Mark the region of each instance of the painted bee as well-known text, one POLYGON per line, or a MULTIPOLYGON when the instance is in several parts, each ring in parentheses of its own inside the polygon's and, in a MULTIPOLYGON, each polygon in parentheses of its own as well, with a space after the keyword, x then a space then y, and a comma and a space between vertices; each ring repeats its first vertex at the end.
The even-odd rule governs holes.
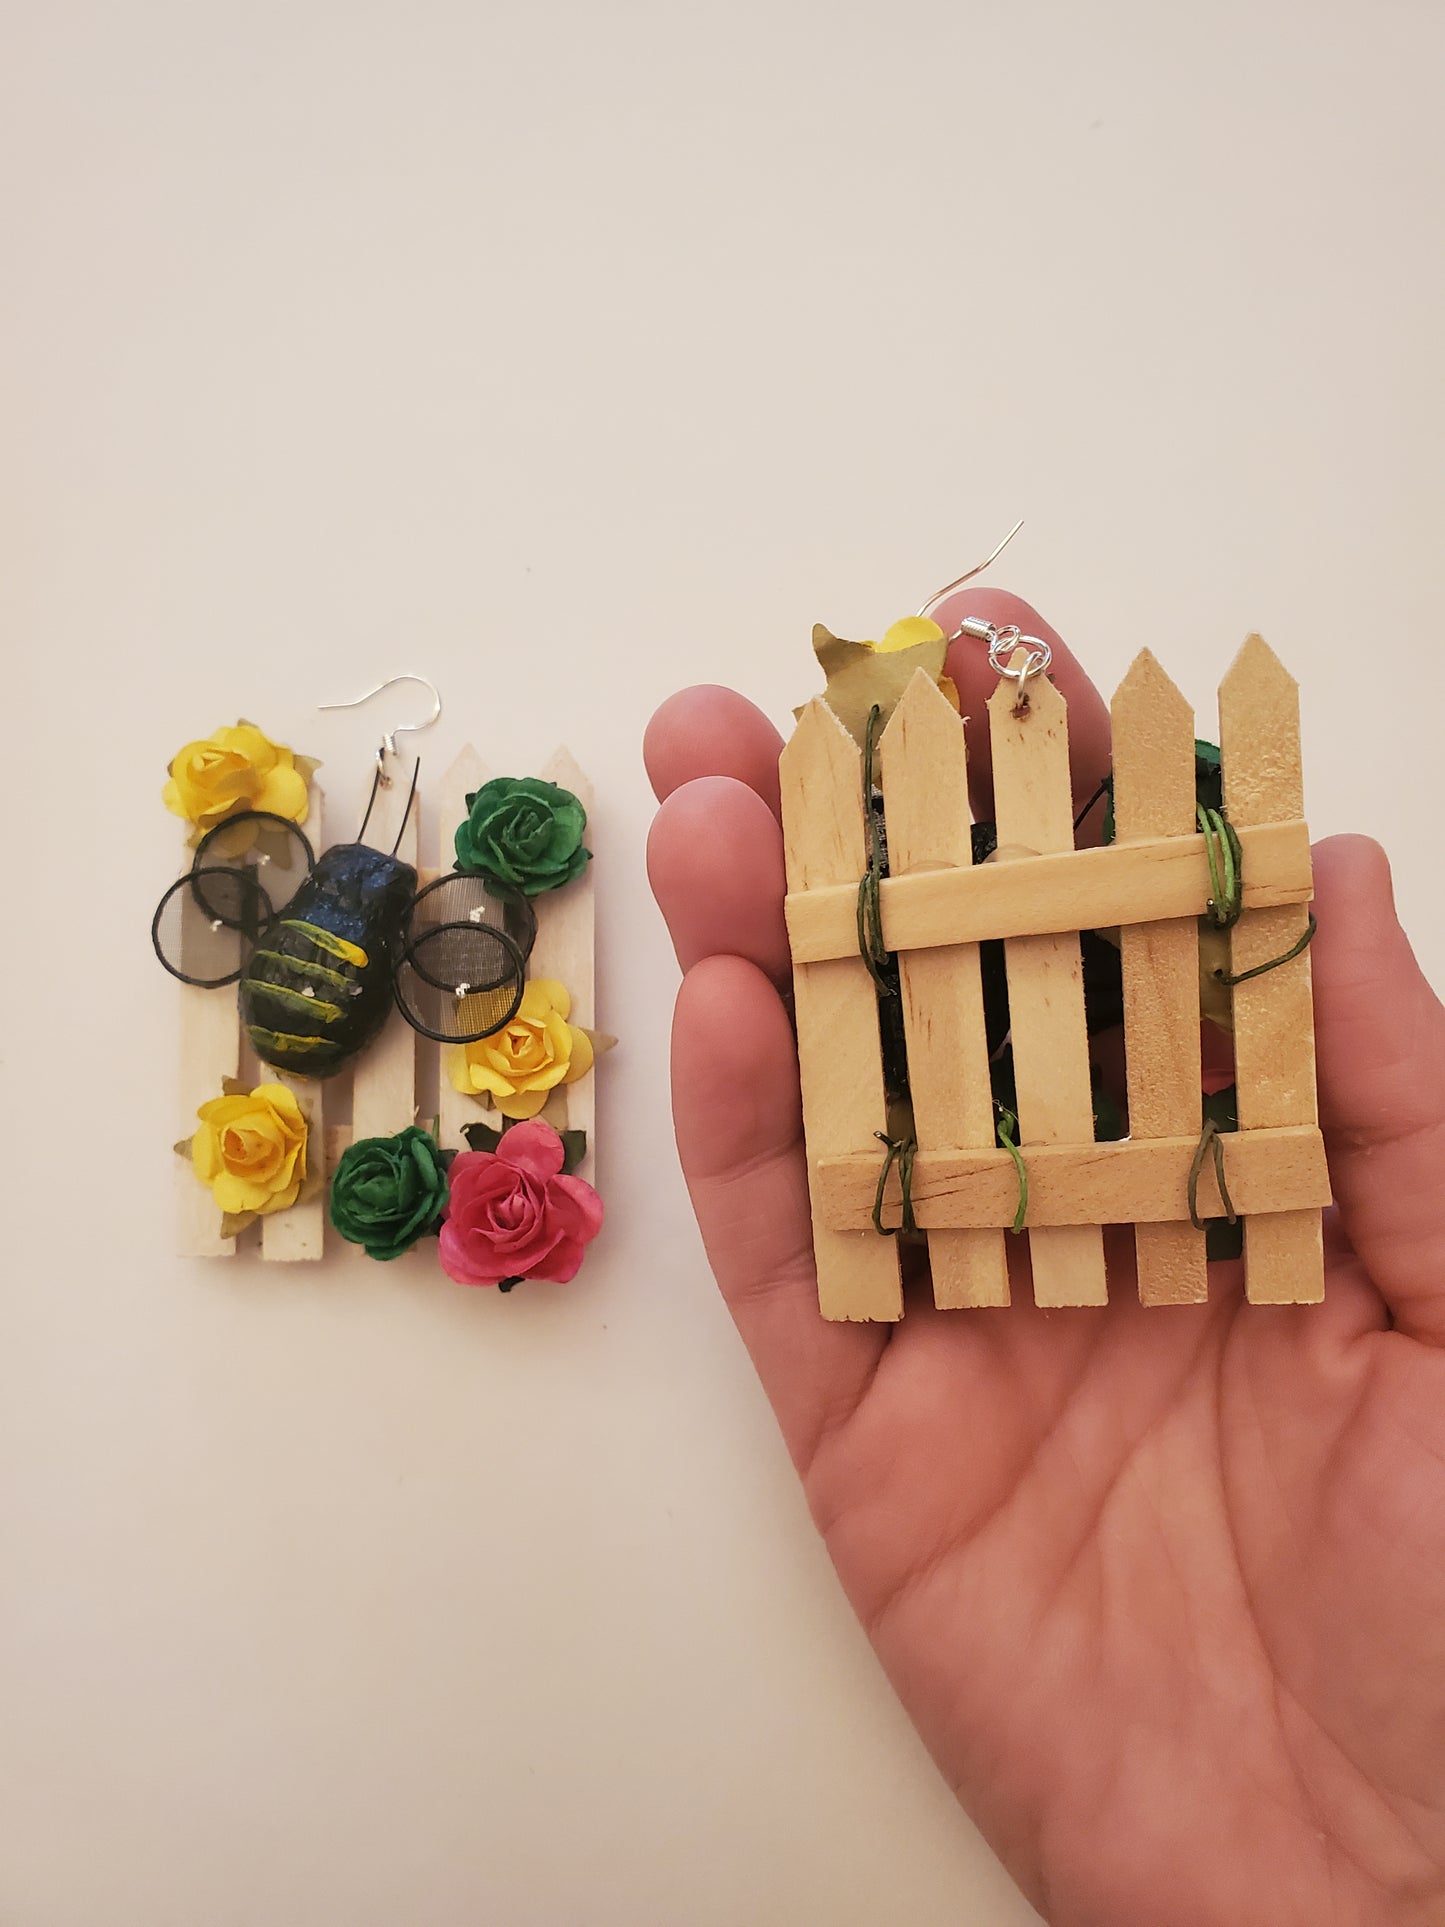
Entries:
MULTIPOLYGON (((503 1028, 521 1005, 536 917, 526 897, 486 877, 452 872, 419 890, 413 865, 365 843, 377 782, 356 842, 332 846, 317 857, 299 827, 266 812, 239 811, 206 832, 187 871, 163 896, 152 920, 152 946, 165 968, 186 983, 210 988, 239 983, 241 1021, 256 1057, 292 1075, 329 1078, 373 1040, 394 1003, 414 1030, 438 1042, 470 1042, 503 1028)), ((415 800, 416 772, 402 823, 415 800)))

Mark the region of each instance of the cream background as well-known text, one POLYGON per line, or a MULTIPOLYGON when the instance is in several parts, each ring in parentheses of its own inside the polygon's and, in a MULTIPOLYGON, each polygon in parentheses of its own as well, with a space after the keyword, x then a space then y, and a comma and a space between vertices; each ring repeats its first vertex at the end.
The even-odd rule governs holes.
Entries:
POLYGON ((810 623, 873 634, 1029 516, 1003 578, 1033 597, 1111 683, 1147 641, 1202 707, 1245 630, 1259 625, 1303 678, 1313 823, 1383 836, 1425 959, 1445 979, 1439 864, 1442 12, 1429 3, 1070 4, 384 5, 8 2, 0 8, 0 616, 6 641, 11 909, 4 965, 5 1272, 0 1334, 0 1920, 8 1927, 815 1927, 1011 1927, 1032 1917, 939 1784, 842 1604, 704 1264, 673 1161, 664 1086, 671 959, 645 890, 642 719, 689 680, 733 679, 780 717, 811 690, 810 623), (324 756, 338 802, 357 797, 372 726, 312 707, 406 666, 438 680, 448 712, 424 746, 434 774, 464 737, 526 769, 564 736, 596 779, 604 1021, 625 1039, 601 1079, 609 1232, 575 1289, 472 1296, 419 1271, 213 1272, 168 1257, 173 993, 146 951, 145 921, 177 854, 156 791, 179 741, 244 712, 324 756))

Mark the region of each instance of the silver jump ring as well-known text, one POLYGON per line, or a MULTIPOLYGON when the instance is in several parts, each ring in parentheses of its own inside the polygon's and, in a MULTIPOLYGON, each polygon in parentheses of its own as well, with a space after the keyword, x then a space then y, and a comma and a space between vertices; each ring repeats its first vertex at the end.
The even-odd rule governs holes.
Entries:
POLYGON ((1017 681, 1021 691, 1028 680, 1049 670, 1052 660, 1051 646, 1041 638, 1023 635, 1016 625, 1009 625, 995 634, 989 645, 989 664, 1000 677, 1017 681), (1027 651, 1025 658, 1016 668, 1010 659, 1021 647, 1027 651))

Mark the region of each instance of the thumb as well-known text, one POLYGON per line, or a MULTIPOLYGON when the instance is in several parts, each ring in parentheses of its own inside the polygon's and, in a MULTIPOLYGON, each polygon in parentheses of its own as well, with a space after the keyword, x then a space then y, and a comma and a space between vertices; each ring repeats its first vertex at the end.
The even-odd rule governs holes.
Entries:
POLYGON ((1369 838, 1343 835, 1318 844, 1314 853, 1318 931, 1312 946, 1321 1116, 1333 1187, 1345 1229, 1400 1329, 1436 1344, 1445 1344, 1445 1012, 1424 977, 1396 915, 1389 865, 1383 850, 1369 838))

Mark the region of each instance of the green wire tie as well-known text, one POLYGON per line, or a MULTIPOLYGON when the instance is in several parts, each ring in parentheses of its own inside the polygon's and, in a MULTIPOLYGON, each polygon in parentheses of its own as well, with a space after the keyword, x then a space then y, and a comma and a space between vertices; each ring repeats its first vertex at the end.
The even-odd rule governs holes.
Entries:
POLYGON ((895 1139, 880 1130, 873 1135, 885 1146, 885 1154, 878 1180, 872 1217, 875 1230, 880 1236, 913 1235, 918 1229, 914 1213, 911 1194, 913 1164, 917 1149, 916 1139, 912 1137, 895 1139), (894 1227, 885 1226, 882 1219, 886 1183, 896 1161, 898 1167, 902 1199, 901 1223, 894 1227))
POLYGON ((1017 1114, 996 1103, 996 1133, 999 1146, 1009 1152, 1016 1168, 1019 1184, 1019 1200, 1014 1220, 1008 1229, 1015 1235, 1025 1230, 1029 1191, 1028 1172, 1017 1141, 1018 1127, 1017 1114))
POLYGON ((1204 1124, 1190 1170, 1188 1182, 1188 1196, 1190 1221, 1196 1230, 1203 1231, 1207 1229, 1207 1221, 1201 1218, 1198 1208, 1198 1186, 1206 1156, 1212 1155, 1216 1180, 1228 1223, 1232 1226, 1238 1222, 1238 1215, 1233 1205, 1226 1181, 1222 1138, 1215 1120, 1209 1119, 1204 1124))

